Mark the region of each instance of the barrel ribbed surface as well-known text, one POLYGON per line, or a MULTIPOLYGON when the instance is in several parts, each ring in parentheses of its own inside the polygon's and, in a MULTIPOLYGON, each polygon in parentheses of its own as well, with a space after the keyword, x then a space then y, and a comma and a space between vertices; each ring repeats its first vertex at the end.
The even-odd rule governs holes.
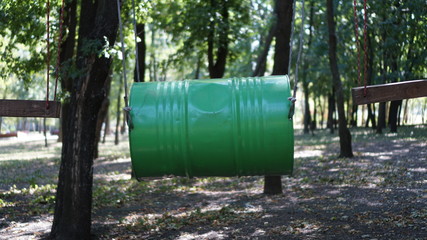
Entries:
POLYGON ((287 98, 291 96, 290 91, 289 80, 287 76, 270 76, 258 78, 241 78, 138 83, 132 85, 130 96, 130 116, 133 127, 130 132, 130 146, 133 170, 137 178, 144 177, 169 175, 186 176, 236 176, 259 175, 282 175, 291 173, 293 166, 293 129, 292 120, 287 119, 291 102, 287 98))

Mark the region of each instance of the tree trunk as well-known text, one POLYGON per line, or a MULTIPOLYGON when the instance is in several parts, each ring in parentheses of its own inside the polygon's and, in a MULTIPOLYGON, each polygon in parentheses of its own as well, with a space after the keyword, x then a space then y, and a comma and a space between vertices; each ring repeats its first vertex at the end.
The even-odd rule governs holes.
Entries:
POLYGON ((311 121, 312 121, 310 112, 309 99, 308 86, 305 86, 304 82, 303 82, 304 100, 305 105, 304 112, 304 131, 303 129, 304 134, 308 134, 310 131, 310 127, 311 121))
MULTIPOLYGON (((307 80, 307 73, 308 65, 307 61, 303 61, 302 77, 302 81, 304 96, 305 107, 304 112, 304 134, 308 134, 311 130, 313 134, 314 127, 312 122, 312 118, 310 110, 309 99, 309 83, 307 80)), ((310 7, 310 8, 309 31, 307 44, 307 48, 310 49, 312 41, 312 28, 314 20, 314 2, 311 2, 310 7)), ((314 104, 314 109, 316 109, 316 104, 314 104)), ((316 118, 315 115, 314 118, 316 118)))
POLYGON ((289 63, 290 59, 289 57, 290 53, 290 46, 292 26, 293 8, 293 0, 275 0, 276 7, 275 8, 277 18, 276 41, 274 58, 273 75, 283 75, 288 74, 289 63))
POLYGON ((211 6, 212 10, 211 15, 211 19, 208 38, 208 66, 210 78, 222 78, 225 72, 225 69, 228 52, 229 38, 228 36, 229 32, 229 23, 228 0, 211 0, 211 6), (216 55, 216 62, 214 59, 214 55, 215 32, 218 32, 218 45, 216 55), (219 12, 220 18, 216 17, 219 12), (215 27, 217 26, 222 26, 219 28, 215 27))
MULTIPOLYGON (((290 40, 292 28, 293 5, 293 1, 285 0, 275 0, 275 9, 277 17, 276 41, 275 48, 274 60, 273 75, 281 75, 288 74, 289 60, 290 44, 290 40)), ((281 176, 265 176, 264 180, 264 194, 281 194, 282 192, 281 176)))
POLYGON ((108 111, 110 103, 109 98, 111 86, 112 77, 111 76, 111 68, 110 71, 105 82, 105 84, 103 87, 105 94, 103 101, 99 110, 99 114, 97 118, 96 131, 96 136, 95 140, 96 144, 94 151, 94 159, 98 158, 99 154, 98 149, 99 142, 101 141, 101 136, 102 126, 106 119, 107 114, 108 116, 108 111))
POLYGON ((369 104, 367 105, 368 113, 368 114, 365 127, 369 127, 369 122, 371 122, 371 127, 374 129, 376 129, 376 124, 374 111, 372 110, 372 106, 374 106, 373 104, 369 104))
POLYGON ((267 36, 265 40, 265 43, 263 47, 262 51, 258 57, 257 60, 255 69, 252 75, 253 77, 258 76, 264 76, 266 69, 266 65, 268 53, 270 49, 271 43, 273 39, 275 34, 276 34, 277 22, 276 16, 274 16, 272 23, 267 36))
POLYGON ((150 74, 150 81, 158 82, 157 73, 158 70, 156 56, 154 50, 155 52, 156 46, 156 41, 155 43, 156 37, 156 30, 154 26, 155 25, 151 25, 151 47, 150 66, 150 70, 152 74, 150 74))
MULTIPOLYGON (((61 47, 60 59, 61 69, 61 86, 62 92, 72 92, 72 84, 73 80, 70 76, 70 72, 73 67, 73 62, 72 60, 75 55, 76 38, 77 18, 77 0, 72 0, 70 1, 66 1, 64 8, 64 20, 63 25, 64 33, 67 29, 66 39, 62 42, 61 47)), ((67 113, 69 108, 69 98, 65 98, 62 102, 61 107, 61 114, 59 131, 58 136, 58 142, 62 142, 62 141, 66 126, 65 122, 68 117, 67 113)))
MULTIPOLYGON (((354 106, 351 106, 352 111, 351 112, 352 119, 351 122, 351 126, 353 127, 357 127, 358 110, 358 106, 356 105, 352 105, 354 106)), ((349 107, 350 109, 350 106, 349 107)))
POLYGON ((55 206, 55 210, 51 235, 51 239, 90 239, 92 193, 93 171, 93 158, 96 145, 96 126, 100 109, 106 95, 105 83, 107 80, 111 63, 111 59, 105 57, 100 53, 107 42, 110 47, 114 45, 118 27, 117 3, 113 1, 101 0, 94 2, 90 0, 81 0, 81 6, 78 49, 76 60, 76 68, 81 73, 73 82, 69 106, 66 113, 68 117, 64 121, 64 137, 55 206), (95 50, 89 53, 84 51, 88 43, 97 46, 95 50))
POLYGON ((46 124, 46 118, 43 118, 43 133, 45 142, 45 146, 47 149, 48 145, 47 136, 46 129, 47 125, 46 124))
POLYGON ((145 78, 145 67, 146 69, 145 62, 146 51, 145 34, 145 24, 141 23, 138 23, 136 27, 138 37, 141 41, 137 43, 138 49, 138 67, 135 66, 134 75, 134 81, 138 83, 137 73, 138 68, 139 70, 139 78, 140 82, 144 82, 145 78))
POLYGON ((338 113, 339 128, 340 146, 340 157, 353 157, 350 131, 348 130, 347 125, 345 114, 344 105, 344 97, 343 92, 342 85, 339 73, 336 52, 336 48, 337 42, 335 28, 334 11, 333 4, 333 0, 327 0, 327 17, 329 36, 329 61, 332 74, 333 86, 334 84, 337 103, 338 113))
POLYGON ((402 125, 404 125, 408 124, 408 103, 409 99, 407 99, 405 100, 404 109, 403 118, 402 125))
POLYGON ((398 100, 396 101, 392 101, 389 107, 389 120, 388 122, 390 126, 390 130, 392 133, 396 133, 397 132, 398 118, 398 113, 402 103, 402 100, 398 100))
POLYGON ((385 102, 381 102, 379 105, 378 116, 378 122, 376 130, 377 135, 378 134, 382 134, 382 130, 385 126, 386 125, 385 123, 386 115, 385 117, 386 108, 386 104, 385 102))
POLYGON ((320 115, 320 128, 323 129, 324 119, 325 110, 326 106, 324 105, 326 105, 326 101, 323 101, 323 106, 321 101, 319 97, 319 101, 320 115))
POLYGON ((107 110, 107 113, 105 117, 105 122, 104 133, 102 143, 105 144, 106 140, 106 136, 110 134, 110 118, 107 110))
POLYGON ((116 118, 115 136, 115 145, 118 145, 119 143, 119 137, 120 125, 122 111, 121 106, 122 97, 121 99, 122 91, 123 87, 122 89, 123 80, 121 74, 119 84, 120 86, 117 99, 117 103, 116 118))
POLYGON ((335 88, 333 88, 331 93, 328 96, 328 111, 327 128, 331 129, 330 130, 330 133, 333 134, 334 132, 334 126, 335 118, 334 120, 335 104, 335 88))
POLYGON ((200 77, 200 73, 201 63, 202 57, 198 55, 197 58, 196 68, 195 72, 194 79, 199 79, 200 77))

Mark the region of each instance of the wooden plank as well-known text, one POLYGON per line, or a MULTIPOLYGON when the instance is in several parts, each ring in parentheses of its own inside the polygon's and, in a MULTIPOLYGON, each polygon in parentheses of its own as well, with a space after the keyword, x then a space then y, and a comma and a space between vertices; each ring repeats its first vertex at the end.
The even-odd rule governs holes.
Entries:
POLYGON ((366 96, 364 96, 364 87, 357 87, 352 89, 353 104, 357 105, 373 103, 378 102, 386 102, 390 101, 406 99, 422 97, 427 97, 427 79, 423 80, 414 80, 394 83, 375 85, 367 86, 366 92, 366 96))
POLYGON ((5 117, 31 117, 54 118, 60 118, 61 103, 56 101, 49 101, 49 107, 50 108, 46 109, 46 101, 26 100, 0 100, 0 116, 5 117))
POLYGON ((12 133, 0 134, 0 138, 4 138, 17 137, 17 132, 10 132, 12 133))

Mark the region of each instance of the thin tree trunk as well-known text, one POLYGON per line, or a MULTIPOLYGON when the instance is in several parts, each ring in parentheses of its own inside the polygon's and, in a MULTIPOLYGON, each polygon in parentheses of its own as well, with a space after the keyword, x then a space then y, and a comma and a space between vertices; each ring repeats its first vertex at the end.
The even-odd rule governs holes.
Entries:
MULTIPOLYGON (((304 96, 304 107, 305 105, 304 114, 304 134, 308 134, 311 129, 313 134, 312 122, 312 119, 310 110, 309 99, 309 83, 307 80, 307 73, 308 65, 307 61, 303 61, 302 77, 302 81, 304 96)), ((310 7, 310 8, 309 31, 307 44, 307 48, 310 49, 312 41, 312 29, 314 18, 314 2, 311 2, 310 7)), ((316 109, 316 104, 314 104, 314 109, 316 109)))
POLYGON ((47 136, 46 129, 47 125, 46 127, 46 118, 43 118, 43 133, 45 142, 45 146, 47 149, 48 145, 47 136))
POLYGON ((106 141, 106 136, 110 134, 110 120, 109 115, 107 110, 107 113, 105 117, 105 122, 104 133, 102 143, 104 144, 106 141))
POLYGON ((376 129, 376 124, 374 111, 372 110, 372 106, 374 106, 373 104, 369 104, 367 105, 368 113, 368 114, 365 127, 369 127, 369 123, 371 122, 371 127, 374 129, 376 129))
POLYGON ((333 86, 334 84, 337 102, 338 114, 339 127, 340 147, 340 157, 353 157, 350 131, 348 129, 345 115, 343 90, 338 68, 337 58, 336 53, 337 52, 336 48, 337 42, 335 28, 334 11, 333 4, 333 0, 327 0, 327 17, 329 36, 329 61, 332 74, 333 86))
POLYGON ((211 19, 208 38, 208 66, 210 78, 222 78, 225 72, 225 68, 227 60, 228 53, 229 37, 228 38, 229 30, 229 23, 228 0, 210 0, 212 10, 211 15, 211 19), (214 53, 215 33, 218 32, 218 43, 216 55, 216 61, 214 58, 215 54, 214 53), (218 11, 221 17, 222 18, 218 19, 217 15, 218 11), (216 28, 217 25, 222 27, 216 28))
POLYGON ((201 60, 201 56, 198 55, 197 58, 196 69, 194 77, 195 79, 199 79, 200 77, 201 60))
POLYGON ((393 133, 397 132, 398 120, 398 115, 400 106, 401 108, 402 100, 398 100, 396 101, 392 101, 389 108, 389 119, 390 131, 393 133))
POLYGON ((378 134, 382 134, 382 130, 385 126, 386 125, 385 123, 386 115, 385 117, 386 109, 386 104, 385 102, 381 102, 379 105, 378 116, 378 122, 376 130, 377 135, 378 134))
POLYGON ((110 103, 109 98, 111 86, 112 77, 111 74, 111 68, 110 71, 105 82, 105 85, 103 86, 105 97, 103 100, 101 107, 99 110, 99 114, 97 119, 96 132, 96 139, 95 137, 96 145, 94 151, 94 159, 98 158, 99 154, 98 149, 99 142, 101 141, 101 136, 102 126, 106 119, 107 114, 108 116, 108 111, 110 103))
POLYGON ((328 113, 327 124, 327 128, 331 129, 330 130, 330 133, 333 134, 334 132, 334 126, 335 118, 334 120, 335 104, 335 88, 333 88, 332 91, 332 93, 328 94, 328 113))
POLYGON ((403 121, 402 125, 404 125, 408 124, 408 103, 409 99, 406 99, 405 102, 404 106, 403 121))
POLYGON ((253 77, 258 76, 264 76, 266 69, 266 65, 268 53, 269 52, 272 41, 276 33, 277 25, 276 15, 274 17, 267 36, 265 40, 265 43, 259 56, 258 56, 255 69, 252 75, 253 77))
POLYGON ((98 53, 103 49, 107 38, 109 47, 113 46, 115 41, 118 27, 117 5, 115 1, 100 0, 94 2, 90 0, 81 0, 81 6, 78 49, 76 60, 76 66, 81 75, 73 81, 69 107, 66 114, 68 118, 64 120, 64 135, 61 162, 56 197, 54 218, 50 238, 55 239, 90 239, 93 171, 93 160, 96 143, 96 126, 99 114, 99 110, 106 95, 105 83, 107 80, 111 63, 111 60, 98 53), (97 44, 97 50, 89 53, 83 51, 88 41, 97 44))
POLYGON ((152 24, 151 35, 151 55, 151 59, 150 63, 151 67, 150 69, 152 73, 152 77, 151 81, 155 81, 156 82, 158 81, 157 74, 157 63, 156 56, 154 52, 156 47, 155 40, 155 28, 152 24))
MULTIPOLYGON (((289 60, 291 33, 292 29, 293 5, 293 1, 285 0, 275 0, 275 9, 277 17, 277 22, 276 39, 274 59, 273 75, 281 75, 288 74, 289 60)), ((264 194, 282 194, 282 189, 281 176, 265 176, 264 180, 264 194)))
POLYGON ((137 69, 139 69, 139 80, 142 82, 146 81, 145 80, 145 67, 146 69, 145 60, 146 53, 145 32, 145 24, 141 23, 138 23, 136 27, 138 37, 141 41, 137 43, 138 49, 138 68, 135 64, 134 77, 134 81, 138 83, 137 73, 137 69))
POLYGON ((320 116, 321 116, 320 123, 320 128, 323 129, 323 125, 325 121, 324 120, 325 108, 326 108, 325 104, 326 106, 326 101, 323 101, 323 105, 320 99, 319 100, 320 116))
POLYGON ((123 87, 122 89, 123 80, 121 75, 120 74, 119 86, 120 84, 117 100, 116 120, 115 135, 115 145, 118 145, 119 143, 119 138, 120 124, 122 111, 121 109, 121 105, 122 97, 121 99, 122 91, 123 87))

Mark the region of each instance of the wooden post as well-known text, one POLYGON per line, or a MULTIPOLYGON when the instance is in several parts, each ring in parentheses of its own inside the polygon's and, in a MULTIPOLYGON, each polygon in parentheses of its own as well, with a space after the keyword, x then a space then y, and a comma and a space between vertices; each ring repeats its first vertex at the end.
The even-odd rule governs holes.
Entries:
POLYGON ((32 117, 55 118, 60 118, 61 103, 56 101, 48 101, 48 108, 46 108, 46 101, 26 100, 0 100, 0 116, 5 117, 32 117))
POLYGON ((427 97, 427 80, 413 80, 407 81, 394 83, 375 85, 367 86, 366 93, 366 97, 364 94, 364 87, 357 87, 352 89, 353 104, 357 105, 373 103, 378 102, 386 102, 390 101, 406 99, 422 97, 427 97))

